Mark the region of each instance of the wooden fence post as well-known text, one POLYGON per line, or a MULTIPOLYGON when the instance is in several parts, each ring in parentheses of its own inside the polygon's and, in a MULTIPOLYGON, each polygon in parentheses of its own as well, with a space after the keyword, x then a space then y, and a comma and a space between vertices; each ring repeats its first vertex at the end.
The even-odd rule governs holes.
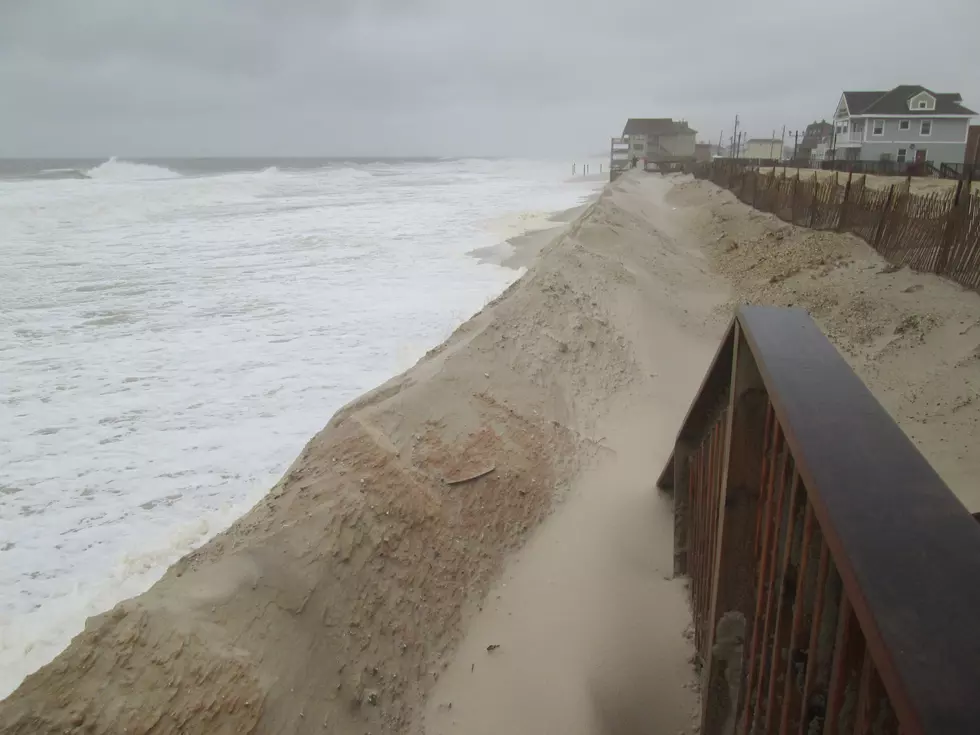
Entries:
POLYGON ((872 240, 871 245, 877 250, 885 229, 887 219, 893 203, 895 186, 891 185, 889 188, 887 197, 883 208, 878 220, 872 240))
POLYGON ((933 271, 938 274, 944 271, 948 263, 950 251, 954 240, 961 211, 960 201, 964 181, 960 179, 957 183, 955 194, 944 224, 942 237, 933 271))
POLYGON ((797 170, 797 174, 793 181, 791 196, 791 217, 790 222, 795 225, 796 221, 796 211, 797 191, 800 180, 799 170, 797 170))
POLYGON ((814 172, 813 180, 814 188, 810 206, 809 216, 807 226, 811 228, 813 227, 815 220, 818 198, 820 182, 817 173, 814 172))
POLYGON ((848 200, 852 183, 853 169, 849 174, 845 187, 843 200, 841 204, 838 219, 836 230, 839 232, 843 230, 846 222, 848 200))

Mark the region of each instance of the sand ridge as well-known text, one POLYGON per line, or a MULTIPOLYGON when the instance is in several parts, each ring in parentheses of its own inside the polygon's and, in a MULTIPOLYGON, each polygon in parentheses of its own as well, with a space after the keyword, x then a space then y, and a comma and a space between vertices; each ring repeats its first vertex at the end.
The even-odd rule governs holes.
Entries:
POLYGON ((653 229, 616 208, 616 191, 608 191, 548 247, 529 273, 410 370, 342 409, 308 445, 283 478, 260 503, 225 532, 179 562, 148 592, 88 621, 85 629, 54 662, 32 675, 0 706, 0 730, 13 733, 81 731, 94 733, 401 732, 419 720, 423 701, 505 560, 564 495, 572 478, 602 450, 596 428, 609 400, 638 380, 640 368, 620 324, 626 322, 612 298, 632 288, 633 278, 615 259, 581 244, 600 242, 610 227, 634 228, 636 243, 653 229), (448 485, 447 481, 487 471, 469 482, 448 485))
POLYGON ((805 307, 860 377, 971 512, 980 511, 980 456, 974 450, 980 425, 980 295, 940 277, 893 266, 857 236, 797 227, 740 203, 733 194, 708 182, 678 176, 667 200, 678 209, 671 211, 692 235, 702 241, 713 268, 734 285, 733 299, 721 309, 727 316, 738 303, 805 307))

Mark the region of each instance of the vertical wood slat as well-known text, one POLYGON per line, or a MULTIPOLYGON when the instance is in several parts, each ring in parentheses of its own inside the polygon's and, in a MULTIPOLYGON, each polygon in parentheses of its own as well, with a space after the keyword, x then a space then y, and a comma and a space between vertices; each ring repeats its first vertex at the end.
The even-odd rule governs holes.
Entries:
POLYGON ((707 655, 706 648, 710 635, 708 618, 714 572, 714 550, 716 546, 718 529, 717 507, 720 500, 722 463, 724 455, 726 410, 712 425, 703 441, 694 454, 690 475, 689 491, 692 525, 690 532, 691 565, 691 599, 694 616, 694 640, 696 649, 703 663, 707 655))
POLYGON ((861 668, 856 709, 855 722, 852 735, 870 735, 871 730, 873 706, 880 696, 877 684, 881 682, 877 674, 870 651, 865 647, 861 668))
POLYGON ((763 606, 768 559, 772 525, 770 521, 773 507, 772 497, 773 493, 775 468, 782 438, 778 422, 773 418, 767 451, 769 453, 768 462, 763 462, 764 469, 768 465, 768 472, 763 475, 760 490, 761 504, 760 511, 764 511, 760 532, 762 536, 756 585, 755 613, 753 623, 753 630, 748 653, 749 672, 746 681, 746 694, 743 712, 742 731, 747 732, 755 710, 755 696, 757 675, 761 680, 761 662, 758 655, 760 638, 763 624, 763 606))
POLYGON ((703 571, 702 566, 704 557, 703 538, 703 527, 705 508, 703 494, 706 472, 706 447, 710 445, 710 435, 702 442, 698 452, 698 461, 696 495, 697 500, 696 529, 694 538, 696 551, 695 558, 695 569, 691 592, 692 596, 692 605, 694 614, 695 642, 696 650, 700 656, 701 650, 700 586, 703 571))
POLYGON ((698 652, 703 655, 704 636, 703 597, 704 570, 707 559, 707 544, 706 540, 707 516, 707 510, 706 489, 710 483, 711 461, 711 454, 713 450, 714 436, 713 429, 709 434, 702 457, 702 467, 701 482, 699 488, 699 501, 701 506, 699 536, 699 562, 697 586, 697 610, 698 652))
POLYGON ((791 718, 799 711, 799 690, 794 686, 793 657, 796 651, 802 650, 804 608, 809 571, 810 549, 814 533, 815 522, 811 505, 808 498, 804 498, 805 506, 799 570, 797 577, 797 584, 793 604, 793 614, 790 629, 790 639, 788 644, 789 660, 789 668, 786 675, 778 729, 778 733, 790 733, 792 728, 791 718))
POLYGON ((826 606, 825 598, 830 574, 831 562, 829 550, 825 542, 821 538, 820 547, 820 558, 815 589, 815 594, 813 612, 807 649, 807 659, 804 679, 804 683, 799 712, 799 723, 797 735, 806 735, 807 722, 806 713, 816 686, 816 672, 818 664, 818 650, 820 630, 823 623, 823 613, 826 606))
POLYGON ((710 634, 708 630, 710 588, 712 581, 713 545, 713 530, 715 523, 715 515, 714 510, 717 506, 715 500, 715 488, 718 483, 718 467, 722 441, 719 424, 717 421, 712 428, 711 445, 708 457, 709 466, 704 493, 705 503, 704 558, 702 568, 702 579, 700 608, 702 635, 703 660, 707 659, 709 653, 706 649, 710 634))
POLYGON ((788 636, 789 631, 784 611, 786 574, 789 566, 795 530, 795 510, 797 493, 800 487, 799 476, 794 467, 793 477, 791 484, 783 550, 780 566, 776 571, 773 595, 776 607, 772 647, 772 652, 769 658, 769 684, 764 728, 763 732, 770 733, 777 701, 777 689, 781 674, 785 675, 789 657, 784 658, 780 655, 783 648, 783 639, 788 636))
POLYGON ((757 529, 761 475, 764 463, 766 419, 770 404, 753 358, 740 339, 735 340, 735 359, 732 366, 732 380, 729 397, 721 478, 718 495, 718 525, 715 535, 715 549, 708 632, 708 667, 702 674, 702 733, 732 733, 744 695, 742 688, 732 689, 734 678, 742 679, 746 631, 754 616, 756 562, 754 548, 757 529))
POLYGON ((766 675, 770 673, 771 661, 767 655, 770 627, 770 622, 774 622, 773 595, 776 579, 777 554, 779 547, 779 528, 786 488, 786 467, 788 455, 788 450, 784 446, 780 452, 778 479, 774 478, 774 489, 770 501, 774 506, 774 512, 770 526, 771 542, 767 562, 766 582, 764 586, 765 599, 761 614, 762 619, 761 634, 757 647, 752 651, 752 655, 757 658, 757 666, 759 673, 754 694, 753 720, 759 716, 765 689, 766 675))
MULTIPOLYGON (((757 561, 762 553, 761 548, 762 542, 761 533, 764 514, 766 507, 766 496, 761 490, 766 486, 769 464, 764 461, 762 463, 762 472, 760 484, 760 500, 757 513, 754 549, 754 557, 757 561)), ((774 410, 770 402, 767 404, 766 417, 763 442, 764 451, 768 451, 770 447, 770 440, 772 432, 775 431, 775 417, 774 410)))
POLYGON ((726 451, 728 424, 729 407, 716 422, 716 431, 718 435, 715 456, 715 469, 709 507, 709 531, 707 588, 705 598, 706 636, 709 647, 713 636, 712 592, 716 585, 718 539, 720 516, 720 508, 726 451))
MULTIPOLYGON (((689 464, 688 477, 688 503, 687 507, 688 519, 688 526, 686 531, 687 547, 687 572, 691 579, 696 572, 697 554, 697 537, 695 532, 698 508, 696 496, 697 494, 699 450, 695 450, 688 460, 689 464)), ((691 591, 693 595, 693 585, 691 591)))
POLYGON ((701 572, 700 566, 702 557, 702 537, 701 526, 703 510, 702 491, 704 472, 704 449, 707 439, 699 445, 696 455, 695 470, 696 481, 695 486, 694 526, 692 530, 693 570, 690 593, 693 614, 694 632, 694 639, 696 651, 700 654, 700 625, 698 605, 698 588, 701 572))
POLYGON ((844 700, 850 654, 857 632, 852 608, 846 592, 842 589, 837 625, 837 630, 828 689, 826 712, 823 735, 839 735, 839 720, 844 700))
POLYGON ((716 430, 712 427, 709 437, 705 459, 705 470, 704 479, 700 492, 702 506, 701 549, 701 556, 699 570, 697 605, 698 627, 698 648, 703 660, 705 656, 704 648, 706 639, 705 622, 705 591, 708 583, 707 576, 708 559, 710 551, 709 537, 710 515, 710 489, 713 481, 714 461, 714 456, 716 445, 716 430))

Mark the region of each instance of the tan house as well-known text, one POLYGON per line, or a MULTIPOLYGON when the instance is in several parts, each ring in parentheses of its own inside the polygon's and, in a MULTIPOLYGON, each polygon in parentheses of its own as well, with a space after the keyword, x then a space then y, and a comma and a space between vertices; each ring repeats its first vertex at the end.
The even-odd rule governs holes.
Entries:
POLYGON ((630 155, 648 164, 689 160, 693 160, 695 156, 696 131, 690 128, 685 120, 675 121, 670 118, 629 118, 623 132, 623 138, 629 141, 630 155))
POLYGON ((700 162, 709 161, 711 160, 715 149, 714 143, 695 143, 695 159, 700 162))
POLYGON ((778 160, 782 158, 783 141, 779 139, 750 139, 744 144, 744 148, 739 157, 755 160, 778 160))

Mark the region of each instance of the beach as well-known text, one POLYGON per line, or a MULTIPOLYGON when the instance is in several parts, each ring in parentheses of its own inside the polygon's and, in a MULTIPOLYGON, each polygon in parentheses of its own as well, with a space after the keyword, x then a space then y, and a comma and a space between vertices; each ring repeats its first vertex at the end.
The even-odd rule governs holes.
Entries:
POLYGON ((90 620, 68 648, 0 703, 0 730, 12 733, 429 733, 433 735, 560 732, 587 735, 696 732, 699 706, 684 579, 673 578, 671 499, 654 488, 677 431, 737 303, 804 306, 970 511, 980 510, 975 478, 980 460, 968 451, 980 417, 980 296, 933 276, 894 269, 857 237, 796 228, 738 202, 731 193, 689 177, 629 172, 584 208, 537 218, 531 230, 470 252, 470 258, 527 272, 406 371, 347 404, 312 438, 276 485, 225 531, 177 562, 147 591, 90 620))
POLYGON ((507 160, 393 160, 352 162, 320 159, 110 160, 0 162, 0 387, 0 641, 0 699, 64 648, 90 617, 146 590, 175 561, 230 525, 269 491, 308 441, 341 406, 412 365, 521 275, 520 271, 481 263, 466 252, 524 233, 523 222, 543 220, 594 195, 596 184, 569 180, 562 162, 507 160))

